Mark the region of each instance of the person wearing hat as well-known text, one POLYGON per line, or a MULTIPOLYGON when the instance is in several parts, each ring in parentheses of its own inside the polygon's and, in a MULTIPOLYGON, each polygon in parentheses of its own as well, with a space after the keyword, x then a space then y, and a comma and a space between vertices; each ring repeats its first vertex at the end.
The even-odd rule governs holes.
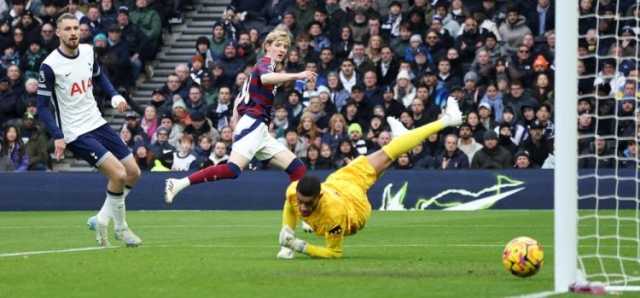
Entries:
POLYGON ((512 127, 508 122, 503 122, 493 130, 497 133, 498 137, 498 145, 503 147, 513 154, 514 154, 518 151, 518 147, 513 141, 513 136, 512 127))
POLYGON ((483 141, 483 148, 474 154, 471 165, 471 168, 476 169, 506 169, 511 168, 513 163, 512 158, 512 154, 506 149, 498 145, 498 135, 492 130, 484 132, 483 141))
MULTIPOLYGON (((511 126, 512 140, 515 145, 518 146, 522 143, 527 136, 527 131, 525 127, 517 121, 515 117, 515 113, 511 106, 506 106, 503 111, 501 124, 505 123, 511 126)), ((498 130, 495 131, 498 132, 498 130)))
POLYGON ((410 37, 409 42, 409 47, 405 49, 404 55, 403 56, 403 60, 409 62, 409 63, 413 63, 416 61, 415 58, 418 53, 420 53, 425 54, 428 50, 424 47, 422 38, 419 34, 415 34, 410 37))
POLYGON ((246 64, 242 58, 238 57, 237 52, 236 44, 234 41, 230 41, 225 45, 222 58, 219 60, 222 64, 222 68, 224 69, 224 73, 228 75, 234 77, 245 68, 246 64))
POLYGON ((385 86, 382 88, 383 100, 383 108, 385 112, 385 115, 390 116, 395 118, 399 118, 402 112, 405 109, 403 105, 394 98, 394 91, 393 87, 389 86, 385 86))
POLYGON ((493 118, 492 109, 490 105, 486 102, 482 102, 478 105, 478 109, 477 109, 480 125, 484 126, 485 130, 491 130, 496 127, 495 126, 495 122, 493 118))
POLYGON ((129 47, 127 43, 122 40, 122 30, 118 24, 113 24, 108 27, 107 40, 108 46, 106 55, 110 59, 104 59, 104 67, 108 69, 111 79, 115 86, 129 87, 140 72, 141 66, 137 60, 137 67, 133 67, 130 56, 129 47))
POLYGON ((408 70, 402 69, 398 72, 398 75, 396 79, 396 83, 394 89, 394 98, 399 102, 406 108, 410 107, 411 104, 416 95, 417 90, 416 89, 411 81, 411 78, 408 70))
POLYGON ((351 123, 348 128, 348 133, 351 144, 358 154, 359 155, 367 155, 367 146, 366 142, 363 138, 363 131, 361 126, 357 123, 351 123))
POLYGON ((122 40, 124 40, 128 46, 130 54, 131 63, 134 67, 134 73, 133 77, 137 79, 144 66, 144 70, 147 77, 149 80, 153 75, 153 70, 149 61, 152 60, 152 53, 147 50, 147 38, 144 32, 136 25, 130 22, 129 13, 129 8, 126 6, 121 6, 117 8, 116 21, 116 25, 119 26, 122 32, 122 40))
POLYGON ((204 113, 200 111, 195 111, 190 114, 191 118, 191 124, 185 127, 183 133, 188 134, 192 136, 194 140, 198 140, 202 135, 206 135, 213 139, 218 139, 219 136, 217 131, 214 129, 212 127, 209 119, 205 117, 204 113))
POLYGON ((531 162, 529 154, 526 150, 519 150, 515 155, 514 159, 515 159, 513 168, 518 169, 530 169, 535 168, 534 164, 531 162))
POLYGON ((529 137, 524 143, 524 144, 520 147, 529 152, 532 162, 536 165, 542 165, 548 156, 550 152, 551 146, 549 139, 544 136, 544 127, 536 121, 529 126, 529 137))

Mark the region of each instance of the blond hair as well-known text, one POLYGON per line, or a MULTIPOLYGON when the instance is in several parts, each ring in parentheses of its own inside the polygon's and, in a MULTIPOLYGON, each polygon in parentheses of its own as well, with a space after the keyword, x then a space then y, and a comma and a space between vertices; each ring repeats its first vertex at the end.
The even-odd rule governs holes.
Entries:
POLYGON ((282 41, 288 46, 292 45, 291 44, 291 39, 288 31, 281 29, 275 29, 269 33, 266 37, 263 43, 263 47, 266 51, 266 46, 272 44, 277 41, 282 41))

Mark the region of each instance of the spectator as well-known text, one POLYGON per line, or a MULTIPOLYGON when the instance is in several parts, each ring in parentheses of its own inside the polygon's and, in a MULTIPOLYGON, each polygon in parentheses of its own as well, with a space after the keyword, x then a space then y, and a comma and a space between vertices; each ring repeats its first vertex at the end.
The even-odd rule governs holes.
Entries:
POLYGON ((95 36, 100 33, 106 33, 107 26, 111 24, 104 24, 101 19, 100 9, 96 4, 92 4, 88 7, 86 15, 80 20, 80 23, 87 24, 90 28, 92 35, 95 36))
POLYGON ((213 151, 209 157, 210 160, 214 166, 222 164, 227 163, 229 157, 227 153, 228 149, 226 144, 220 141, 215 143, 213 151))
POLYGON ((49 156, 47 150, 49 140, 46 133, 42 129, 35 118, 35 114, 28 111, 25 112, 22 120, 22 124, 19 130, 21 133, 23 139, 27 139, 25 151, 26 154, 29 158, 28 170, 43 171, 49 169, 49 156))
MULTIPOLYGON (((383 129, 383 121, 381 117, 377 116, 373 116, 370 121, 367 131, 365 139, 367 142, 367 147, 370 148, 376 141, 380 133, 383 129)), ((367 151, 370 152, 374 152, 372 151, 367 151)))
POLYGON ((474 138, 477 142, 481 142, 483 141, 483 137, 486 130, 483 125, 480 124, 480 120, 478 115, 475 111, 467 114, 467 123, 469 126, 472 132, 474 138))
MULTIPOLYGON (((24 87, 24 92, 19 96, 21 97, 17 103, 18 113, 23 115, 27 111, 29 107, 35 107, 37 104, 37 100, 38 80, 31 78, 26 80, 24 87)), ((24 131, 23 134, 24 136, 24 131)))
POLYGON ((228 42, 224 48, 224 52, 223 57, 218 61, 221 61, 224 72, 228 76, 235 76, 245 68, 245 62, 241 58, 237 57, 237 51, 236 46, 234 42, 228 42))
POLYGON ((173 124, 183 127, 183 128, 191 124, 191 118, 186 105, 182 99, 174 99, 173 105, 172 106, 175 123, 173 124))
POLYGON ((551 121, 552 109, 549 104, 542 104, 536 113, 536 123, 543 127, 543 134, 545 138, 550 139, 554 137, 554 130, 555 130, 553 122, 551 121))
POLYGON ((218 133, 216 129, 211 127, 210 121, 205 116, 202 112, 196 111, 191 114, 191 123, 185 127, 183 133, 191 135, 193 140, 198 140, 200 136, 204 135, 208 136, 213 139, 218 139, 218 133))
MULTIPOLYGON (((335 55, 338 60, 344 60, 350 53, 354 43, 353 40, 353 36, 352 32, 351 27, 347 26, 340 27, 339 37, 337 41, 332 43, 333 44, 332 49, 335 55)), ((330 1, 336 1, 334 0, 327 0, 330 1)))
POLYGON ((223 56, 225 46, 229 41, 226 36, 222 22, 216 22, 213 26, 212 31, 212 35, 211 42, 209 48, 209 56, 213 59, 209 63, 216 61, 222 58, 223 56))
POLYGON ((134 142, 141 142, 145 143, 148 142, 147 136, 144 130, 141 126, 139 117, 134 111, 128 111, 125 116, 126 125, 127 129, 131 132, 134 142))
POLYGON ((351 92, 353 87, 356 85, 359 80, 357 73, 355 71, 355 64, 353 60, 349 59, 343 60, 339 74, 340 81, 342 85, 347 92, 351 92))
POLYGON ((352 146, 355 150, 354 154, 361 155, 367 155, 367 143, 365 139, 363 139, 363 133, 362 128, 359 124, 355 123, 349 126, 348 131, 349 138, 351 142, 352 146))
POLYGON ((555 18, 555 13, 554 8, 550 0, 538 0, 537 5, 534 10, 530 10, 527 19, 527 23, 533 34, 537 37, 543 37, 544 33, 550 30, 554 30, 555 18))
POLYGON ((119 137, 120 135, 120 139, 128 146, 131 151, 134 147, 135 143, 131 132, 127 127, 125 124, 120 130, 119 137))
POLYGON ((514 168, 519 169, 531 169, 535 168, 530 159, 529 153, 525 150, 515 153, 515 157, 514 168))
MULTIPOLYGON (((47 53, 49 53, 56 49, 59 45, 59 40, 55 34, 55 30, 54 26, 50 23, 45 23, 41 27, 41 44, 42 48, 46 50, 47 53)), ((90 32, 90 36, 94 36, 94 34, 90 32)), ((81 24, 81 28, 83 27, 81 24)))
POLYGON ((493 131, 487 131, 484 135, 483 148, 476 153, 473 157, 471 165, 471 168, 476 169, 506 169, 511 168, 513 163, 512 158, 512 154, 504 148, 498 145, 498 139, 497 134, 493 131))
POLYGON ((373 70, 367 70, 364 74, 363 79, 365 96, 367 99, 368 103, 372 106, 378 105, 383 103, 383 99, 382 90, 378 86, 378 81, 376 72, 373 70))
POLYGON ((159 121, 156 109, 153 105, 150 105, 145 108, 144 115, 141 121, 140 126, 145 133, 146 137, 145 139, 150 140, 154 136, 159 124, 159 121))
POLYGON ((279 139, 278 140, 287 147, 290 151, 294 153, 297 157, 302 159, 306 157, 308 145, 310 144, 302 138, 301 139, 296 129, 290 127, 285 133, 284 137, 279 139))
POLYGON ((379 78, 380 84, 384 86, 392 85, 397 78, 398 73, 399 69, 399 62, 394 56, 392 49, 387 46, 383 46, 380 51, 380 60, 376 67, 377 77, 379 78))
POLYGON ((201 135, 198 139, 197 145, 195 147, 193 151, 193 155, 197 158, 190 164, 190 169, 202 169, 213 164, 209 158, 213 151, 213 139, 208 135, 201 135))
POLYGON ((20 68, 25 71, 25 78, 37 78, 38 76, 40 64, 43 62, 47 54, 45 50, 41 48, 39 38, 31 39, 29 47, 25 54, 20 60, 21 64, 20 68))
POLYGON ((143 144, 140 144, 135 147, 133 151, 135 160, 139 167, 142 171, 150 171, 153 165, 153 156, 147 147, 143 144))
POLYGON ((270 131, 274 136, 274 138, 279 139, 284 137, 285 133, 290 127, 294 127, 289 123, 287 111, 285 107, 281 105, 274 106, 275 113, 273 119, 270 124, 270 131))
POLYGON ((152 8, 148 7, 148 0, 135 0, 135 9, 132 10, 129 15, 131 23, 136 24, 144 33, 149 43, 148 50, 153 58, 161 41, 162 29, 162 24, 161 19, 157 11, 152 8))
POLYGON ((156 137, 156 141, 151 144, 149 148, 150 150, 156 158, 161 159, 164 154, 171 153, 171 154, 175 151, 175 147, 168 143, 169 135, 170 131, 163 126, 158 128, 156 132, 157 136, 156 137))
POLYGON ((338 111, 341 111, 346 104, 351 94, 343 87, 340 79, 338 74, 334 72, 330 72, 327 76, 327 83, 328 83, 327 87, 329 88, 331 101, 332 101, 338 111))
POLYGON ((526 34, 530 34, 531 32, 530 28, 527 26, 525 17, 520 15, 519 9, 514 5, 507 8, 507 15, 506 19, 504 23, 500 25, 499 30, 501 36, 503 40, 506 44, 506 50, 511 53, 515 52, 516 48, 522 41, 522 37, 526 34))
POLYGON ((416 94, 416 90, 411 82, 411 78, 408 72, 403 70, 400 70, 397 77, 396 82, 394 89, 394 99, 399 102, 403 104, 406 109, 411 105, 416 94))
POLYGON ((414 120, 409 111, 403 111, 400 116, 400 120, 403 125, 409 130, 415 128, 414 121, 414 120))
POLYGON ((19 129, 15 125, 10 125, 5 127, 3 136, 0 148, 0 158, 7 158, 10 163, 10 168, 17 172, 27 171, 29 166, 29 156, 26 151, 26 148, 20 135, 19 129))
POLYGON ((185 134, 180 138, 178 150, 174 152, 173 163, 171 169, 173 171, 187 171, 190 169, 191 163, 195 161, 196 157, 192 154, 193 148, 193 138, 190 134, 185 134))
POLYGON ((518 147, 513 141, 513 134, 511 125, 509 123, 503 122, 496 128, 499 138, 498 145, 506 149, 511 153, 514 154, 518 151, 518 147))
POLYGON ((306 157, 302 159, 306 166, 308 170, 312 170, 329 169, 331 168, 331 163, 329 160, 321 159, 320 156, 320 149, 314 145, 310 145, 307 150, 306 157))
POLYGON ((525 94, 523 86, 520 81, 512 81, 510 87, 510 92, 503 99, 503 103, 505 107, 509 107, 516 113, 515 117, 516 121, 524 121, 524 118, 522 114, 522 107, 526 105, 533 107, 537 107, 538 105, 532 98, 525 94))
POLYGON ((207 107, 204 99, 203 98, 202 90, 200 86, 194 83, 189 89, 188 99, 185 103, 187 107, 189 114, 192 114, 197 111, 203 114, 207 113, 207 107))
POLYGON ((458 147, 458 137, 454 134, 448 134, 444 140, 444 149, 441 153, 436 156, 434 161, 433 168, 438 169, 444 170, 453 169, 469 169, 469 161, 467 155, 462 151, 458 147))
POLYGON ((544 127, 536 122, 529 127, 529 137, 524 143, 521 147, 525 150, 530 154, 530 158, 534 165, 538 166, 543 164, 545 159, 547 158, 550 152, 550 145, 548 139, 543 135, 544 127))
POLYGON ((638 157, 640 152, 636 142, 637 141, 631 140, 627 142, 627 146, 623 151, 621 155, 619 166, 622 168, 638 169, 638 157))
MULTIPOLYGON (((117 24, 113 24, 108 29, 108 44, 106 56, 103 62, 103 66, 111 76, 110 79, 114 86, 115 87, 123 87, 128 88, 132 87, 137 77, 132 77, 132 67, 129 46, 122 38, 122 30, 117 24)), ((133 72, 134 73, 139 74, 139 68, 133 72)))
POLYGON ((487 130, 493 130, 496 126, 492 116, 493 116, 492 112, 491 107, 488 103, 481 103, 478 108, 478 114, 480 125, 484 128, 485 132, 487 130))
POLYGON ((482 98, 480 102, 481 105, 484 104, 488 105, 490 109, 493 113, 493 117, 494 121, 498 123, 502 122, 502 117, 504 106, 503 104, 502 93, 498 91, 497 87, 495 83, 489 83, 486 89, 486 93, 482 98))
POLYGON ((338 146, 341 141, 348 138, 346 131, 346 121, 344 117, 340 114, 335 114, 329 119, 329 124, 328 131, 322 135, 322 143, 328 144, 332 151, 336 151, 338 146))
POLYGON ((307 143, 312 142, 316 137, 320 136, 320 131, 314 121, 314 116, 306 111, 302 116, 299 124, 297 128, 298 135, 307 143))
POLYGON ((594 142, 585 150, 580 153, 579 164, 579 168, 614 168, 616 165, 615 157, 615 153, 613 149, 609 146, 604 138, 600 137, 596 137, 594 142))
POLYGON ((394 168, 398 170, 406 170, 413 169, 414 166, 411 157, 408 153, 402 153, 398 158, 395 163, 395 167, 394 168))
POLYGON ((511 107, 504 107, 502 117, 503 123, 509 124, 511 126, 512 140, 515 145, 518 146, 529 136, 524 126, 517 122, 515 115, 511 107))
POLYGON ((350 140, 344 140, 339 143, 338 150, 334 157, 333 164, 334 168, 340 168, 344 166, 356 158, 357 154, 350 140))
POLYGON ((9 84, 9 79, 6 77, 0 77, 0 126, 9 120, 19 118, 19 108, 18 101, 19 99, 15 93, 10 89, 9 84))
POLYGON ((220 137, 219 141, 223 142, 226 146, 227 154, 229 154, 231 150, 231 147, 233 139, 233 130, 228 126, 224 127, 220 130, 220 137))
POLYGON ((534 74, 532 65, 533 61, 531 57, 531 49, 524 45, 520 45, 517 49, 516 53, 511 59, 507 65, 509 77, 513 80, 517 80, 526 84, 526 87, 533 87, 527 82, 532 82, 534 74))

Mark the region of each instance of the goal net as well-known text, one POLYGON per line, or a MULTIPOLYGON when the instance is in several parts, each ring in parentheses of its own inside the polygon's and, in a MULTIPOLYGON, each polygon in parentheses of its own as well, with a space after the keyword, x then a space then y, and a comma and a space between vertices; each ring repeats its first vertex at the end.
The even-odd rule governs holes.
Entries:
POLYGON ((556 290, 566 290, 567 284, 587 288, 600 287, 607 290, 640 290, 640 181, 638 155, 639 119, 638 107, 640 94, 638 82, 640 49, 640 0, 582 0, 578 1, 558 1, 558 13, 561 19, 558 27, 557 103, 564 100, 572 102, 557 105, 556 120, 565 124, 556 141, 556 156, 559 162, 556 169, 556 290), (564 217, 566 211, 571 209, 576 216, 564 217), (576 11, 576 18, 568 19, 567 11, 569 15, 576 11), (562 67, 571 67, 572 73, 562 67), (572 60, 562 62, 558 59, 572 60), (576 236, 566 235, 573 232, 576 236))

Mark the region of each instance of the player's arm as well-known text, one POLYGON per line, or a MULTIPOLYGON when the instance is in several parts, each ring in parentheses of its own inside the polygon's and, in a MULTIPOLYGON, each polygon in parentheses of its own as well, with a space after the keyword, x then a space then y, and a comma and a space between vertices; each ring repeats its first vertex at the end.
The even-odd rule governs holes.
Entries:
POLYGON ((297 224, 297 219, 298 219, 296 214, 288 199, 285 199, 285 203, 283 208, 282 219, 282 227, 286 226, 293 230, 294 230, 297 224))
POLYGON ((326 243, 325 247, 309 244, 303 240, 296 238, 292 229, 287 226, 283 227, 280 233, 280 245, 292 249, 297 252, 306 254, 312 257, 323 258, 337 258, 342 257, 342 244, 344 237, 344 232, 341 227, 338 225, 325 234, 325 239, 326 243))
POLYGON ((303 252, 308 255, 313 257, 324 258, 337 258, 342 257, 342 245, 344 237, 344 233, 341 228, 342 227, 338 226, 333 229, 325 234, 325 246, 320 246, 309 244, 307 244, 303 252))
MULTIPOLYGON (((58 103, 53 100, 54 93, 55 79, 53 71, 49 65, 42 63, 40 67, 38 88, 37 93, 37 104, 38 116, 45 126, 54 140, 55 154, 56 159, 60 159, 63 155, 66 144, 64 141, 64 136, 60 126, 60 122, 56 122, 52 109, 50 105, 53 101, 55 105, 58 103)), ((55 106, 53 108, 57 114, 58 108, 59 107, 55 106)), ((60 119, 59 114, 57 119, 60 119)))
POLYGON ((263 84, 274 85, 284 83, 289 81, 302 80, 315 80, 317 74, 313 72, 309 71, 305 71, 297 73, 285 73, 271 72, 261 75, 261 80, 263 84))
POLYGON ((117 92, 110 81, 106 73, 102 69, 96 58, 94 58, 93 71, 92 75, 95 83, 99 85, 109 96, 111 99, 111 103, 112 107, 122 113, 127 110, 127 104, 126 99, 117 92))

